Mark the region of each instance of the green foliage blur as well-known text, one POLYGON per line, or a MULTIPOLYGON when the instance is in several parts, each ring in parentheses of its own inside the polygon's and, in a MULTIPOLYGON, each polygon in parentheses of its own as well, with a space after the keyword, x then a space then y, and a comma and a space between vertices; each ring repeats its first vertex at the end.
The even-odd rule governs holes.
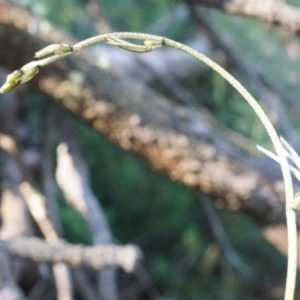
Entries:
MULTIPOLYGON (((82 152, 90 168, 92 187, 104 208, 116 240, 122 243, 136 243, 141 247, 145 255, 144 264, 152 279, 157 292, 157 299, 166 300, 211 300, 218 299, 239 300, 279 299, 270 295, 270 287, 281 289, 285 278, 286 259, 264 239, 259 227, 246 215, 220 207, 217 212, 224 226, 227 236, 242 259, 255 270, 255 277, 252 281, 246 279, 228 263, 220 247, 214 238, 207 217, 192 191, 179 184, 172 181, 164 175, 151 169, 148 164, 141 159, 120 149, 105 138, 76 120, 75 125, 80 142, 82 152)), ((215 118, 226 127, 236 130, 256 143, 266 144, 266 135, 248 107, 220 77, 209 71, 199 74, 192 74, 185 84, 199 93, 199 103, 213 112, 215 118)), ((270 51, 283 53, 277 35, 273 31, 269 32, 266 26, 256 21, 227 16, 217 12, 209 12, 218 32, 236 41, 235 50, 250 63, 260 58, 270 69, 270 75, 275 77, 279 69, 283 67, 283 62, 272 64, 270 51), (266 38, 268 34, 268 43, 258 47, 266 38)), ((180 1, 138 0, 112 0, 99 2, 107 19, 116 31, 143 31, 169 14, 179 5, 180 1)), ((81 39, 97 34, 85 6, 85 1, 75 0, 56 1, 48 0, 17 0, 19 4, 26 7, 35 14, 50 21, 60 28, 81 39)), ((90 244, 91 240, 88 228, 81 216, 61 201, 60 210, 66 238, 71 242, 90 244)), ((174 23, 159 34, 184 42, 196 35, 197 27, 191 20, 191 16, 187 17, 174 23)), ((34 101, 28 101, 27 112, 28 122, 36 129, 46 111, 39 101, 45 101, 43 97, 35 94, 31 96, 34 101)), ((141 299, 149 299, 145 294, 141 299)), ((215 59, 219 60, 216 52, 215 59)), ((282 80, 281 85, 287 84, 282 80)))

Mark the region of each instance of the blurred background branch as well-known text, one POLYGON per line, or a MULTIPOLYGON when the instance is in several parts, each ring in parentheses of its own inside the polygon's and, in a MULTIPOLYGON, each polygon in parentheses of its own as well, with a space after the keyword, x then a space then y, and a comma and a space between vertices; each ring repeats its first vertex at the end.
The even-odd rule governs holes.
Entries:
POLYGON ((290 5, 280 0, 267 0, 263 1, 255 0, 245 0, 247 1, 239 0, 187 0, 187 2, 192 3, 205 5, 209 7, 217 8, 227 13, 233 14, 260 19, 269 23, 279 25, 288 30, 289 30, 297 35, 300 31, 299 19, 300 15, 300 8, 296 6, 290 5))
MULTIPOLYGON (((269 142, 261 126, 249 109, 221 78, 188 56, 164 47, 156 51, 140 55, 103 45, 98 45, 41 70, 34 80, 13 92, 0 96, 0 132, 1 226, 0 230, 1 260, 6 261, 0 276, 0 299, 62 299, 64 291, 70 299, 186 299, 282 299, 286 267, 286 236, 283 189, 279 167, 266 157, 259 156, 255 144, 269 148, 269 142), (101 256, 88 254, 75 268, 69 268, 73 251, 83 252, 110 247, 109 254, 120 253, 122 265, 140 263, 128 274, 110 255, 112 268, 99 269, 101 256), (125 247, 112 244, 138 244, 131 256, 124 256, 125 247), (52 267, 53 263, 65 263, 63 270, 61 280, 52 267), (61 253, 69 250, 72 255, 64 259, 61 253), (140 252, 136 249, 143 249, 144 261, 140 261, 140 252)), ((298 150, 300 80, 298 66, 300 51, 297 35, 299 31, 298 10, 296 1, 206 1, 135 1, 65 0, 58 5, 55 1, 0 0, 0 48, 1 84, 5 79, 5 75, 32 60, 33 53, 51 43, 73 43, 90 36, 111 31, 142 31, 166 36, 184 43, 209 56, 238 77, 261 103, 281 134, 298 150)))

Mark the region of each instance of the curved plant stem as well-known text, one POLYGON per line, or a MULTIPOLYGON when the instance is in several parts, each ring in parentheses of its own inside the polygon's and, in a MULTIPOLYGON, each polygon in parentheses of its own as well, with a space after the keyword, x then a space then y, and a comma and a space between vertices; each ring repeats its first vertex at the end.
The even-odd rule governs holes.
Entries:
POLYGON ((206 64, 219 74, 241 94, 243 98, 247 101, 261 121, 269 135, 279 158, 285 185, 286 201, 286 210, 288 237, 288 263, 286 285, 285 296, 284 300, 292 300, 294 296, 296 278, 297 262, 297 238, 296 213, 293 207, 293 189, 291 176, 288 164, 283 147, 277 134, 273 126, 265 113, 257 102, 247 90, 231 75, 219 65, 204 55, 189 47, 170 39, 158 36, 133 32, 121 32, 117 33, 112 33, 96 36, 85 40, 76 44, 71 48, 64 44, 57 44, 49 46, 38 52, 36 56, 40 57, 46 55, 55 53, 52 56, 36 61, 31 62, 8 76, 5 84, 1 87, 0 92, 7 92, 19 84, 28 81, 38 72, 38 68, 42 67, 54 62, 95 43, 102 42, 131 51, 138 52, 147 52, 155 49, 163 45, 169 46, 185 52, 206 64), (124 39, 136 39, 145 41, 143 45, 138 45, 122 40, 124 39))

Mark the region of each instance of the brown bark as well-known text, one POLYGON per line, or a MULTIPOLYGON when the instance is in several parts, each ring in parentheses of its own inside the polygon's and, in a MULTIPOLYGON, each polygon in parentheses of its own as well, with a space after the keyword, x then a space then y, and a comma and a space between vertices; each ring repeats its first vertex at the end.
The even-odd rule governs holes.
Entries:
POLYGON ((277 24, 290 31, 298 35, 300 31, 300 8, 295 6, 290 5, 285 3, 285 1, 271 0, 266 0, 262 1, 258 0, 186 0, 187 3, 199 4, 219 9, 227 13, 239 15, 259 19, 272 24, 277 24))
MULTIPOLYGON (((40 73, 31 83, 36 88, 52 97, 56 102, 65 107, 83 120, 96 130, 107 136, 121 147, 131 151, 143 157, 154 167, 164 172, 174 179, 194 189, 199 189, 212 196, 220 199, 234 209, 240 209, 249 213, 261 224, 279 223, 285 221, 283 189, 282 182, 274 180, 271 176, 262 175, 261 170, 237 151, 223 138, 215 133, 201 112, 174 105, 167 99, 158 95, 138 81, 114 74, 113 70, 97 68, 90 54, 84 52, 43 69, 40 73), (85 77, 85 81, 80 88, 67 79, 71 70, 81 71, 85 77)), ((70 40, 50 26, 40 26, 40 21, 22 10, 5 3, 0 6, 0 24, 2 29, 0 33, 0 42, 6 50, 0 55, 0 64, 12 70, 20 67, 32 59, 32 54, 44 46, 56 42, 70 42, 70 40)))

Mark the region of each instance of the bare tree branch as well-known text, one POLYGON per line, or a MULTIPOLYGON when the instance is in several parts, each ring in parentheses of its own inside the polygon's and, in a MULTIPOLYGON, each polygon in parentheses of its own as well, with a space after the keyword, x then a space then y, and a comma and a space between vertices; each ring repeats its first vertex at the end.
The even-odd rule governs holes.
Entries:
MULTIPOLYGON (((94 244, 106 244, 113 243, 113 237, 108 222, 98 199, 90 187, 89 176, 89 172, 84 160, 79 150, 79 146, 76 141, 75 133, 65 113, 61 111, 61 115, 64 121, 60 123, 59 130, 61 133, 61 142, 57 148, 57 161, 56 176, 57 182, 61 189, 68 203, 76 209, 81 214, 88 224, 91 231, 94 244)), ((108 269, 101 271, 98 275, 98 288, 103 300, 115 300, 119 298, 117 290, 116 273, 116 269, 108 269)))
POLYGON ((18 238, 11 240, 0 240, 0 249, 8 252, 13 256, 30 259, 36 262, 63 263, 73 268, 84 267, 91 267, 98 270, 108 267, 121 267, 127 272, 133 272, 135 265, 141 257, 141 251, 134 245, 119 246, 113 245, 102 245, 92 246, 74 245, 63 242, 58 242, 54 244, 50 244, 40 239, 34 238, 18 238))
POLYGON ((290 5, 285 3, 285 1, 269 0, 263 0, 265 1, 257 0, 186 0, 187 3, 199 4, 219 9, 227 13, 231 14, 235 14, 248 17, 257 18, 266 22, 273 24, 279 25, 288 30, 298 35, 300 31, 300 8, 295 6, 290 5))
MULTIPOLYGON (((25 181, 20 184, 20 190, 26 202, 30 212, 46 239, 50 243, 54 243, 59 241, 59 237, 52 221, 49 217, 48 211, 46 208, 46 199, 38 190, 33 187, 31 183, 25 181)), ((62 300, 64 299, 69 300, 73 299, 72 292, 72 286, 69 272, 67 266, 61 263, 53 264, 53 269, 57 290, 57 294, 58 299, 62 300)))

